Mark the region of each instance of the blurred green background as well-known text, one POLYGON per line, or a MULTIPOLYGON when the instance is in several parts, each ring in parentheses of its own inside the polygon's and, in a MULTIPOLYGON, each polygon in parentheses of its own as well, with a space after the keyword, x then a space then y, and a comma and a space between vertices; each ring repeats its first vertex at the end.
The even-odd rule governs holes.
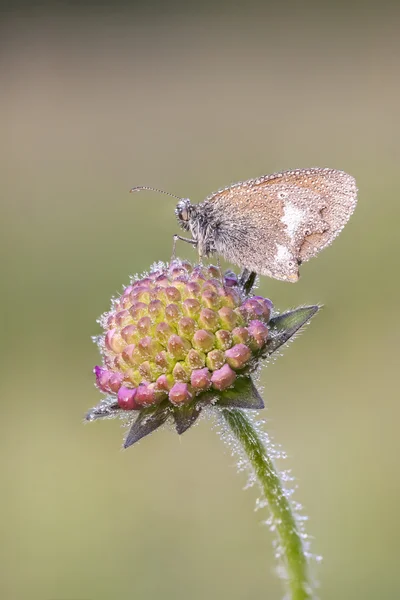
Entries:
MULTIPOLYGON (((101 398, 93 383, 92 367, 100 360, 90 336, 100 332, 96 320, 132 274, 146 270, 153 261, 169 258, 176 226, 173 199, 149 193, 129 196, 129 188, 146 183, 198 201, 215 189, 238 180, 294 167, 327 166, 343 169, 356 176, 359 186, 359 207, 335 245, 303 267, 300 283, 293 285, 262 278, 259 290, 283 310, 301 303, 324 302, 325 309, 277 362, 263 369, 266 429, 290 456, 279 466, 291 469, 297 480, 296 500, 304 504, 315 553, 324 555, 324 562, 315 569, 321 600, 392 599, 398 594, 399 421, 399 195, 400 7, 394 3, 223 3, 1 3, 1 245, 2 249, 1 476, 1 597, 8 600, 205 599, 280 599, 283 587, 275 575, 271 533, 261 523, 267 512, 253 512, 257 490, 241 491, 246 478, 236 473, 235 462, 207 420, 181 438, 166 430, 121 453, 122 431, 117 421, 83 425, 83 414, 101 398)), ((194 259, 193 249, 181 244, 180 255, 194 259)))

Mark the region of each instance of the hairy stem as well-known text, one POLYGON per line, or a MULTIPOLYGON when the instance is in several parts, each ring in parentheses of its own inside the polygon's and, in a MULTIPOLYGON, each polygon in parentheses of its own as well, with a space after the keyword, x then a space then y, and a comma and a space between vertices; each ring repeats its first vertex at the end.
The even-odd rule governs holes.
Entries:
POLYGON ((282 559, 284 563, 291 600, 308 600, 312 598, 308 574, 308 564, 300 533, 292 509, 272 460, 252 423, 241 409, 223 409, 222 415, 231 432, 240 444, 255 473, 269 506, 279 539, 282 550, 282 559))

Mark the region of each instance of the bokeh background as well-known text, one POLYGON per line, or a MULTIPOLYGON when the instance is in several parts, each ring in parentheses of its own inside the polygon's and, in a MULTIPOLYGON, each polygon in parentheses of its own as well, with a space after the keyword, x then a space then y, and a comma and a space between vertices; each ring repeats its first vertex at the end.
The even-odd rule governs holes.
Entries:
MULTIPOLYGON (((253 512, 257 490, 242 491, 245 480, 209 422, 203 421, 181 439, 166 429, 121 453, 122 431, 117 420, 83 425, 83 415, 101 397, 93 385, 92 367, 100 359, 90 336, 100 332, 96 320, 133 273, 144 271, 153 261, 169 258, 176 228, 173 199, 153 194, 128 195, 132 185, 149 184, 198 201, 212 191, 232 182, 287 168, 325 165, 346 170, 359 180, 359 205, 348 226, 333 246, 302 268, 301 282, 291 285, 262 278, 259 290, 282 309, 303 303, 324 302, 324 310, 278 361, 263 370, 266 429, 290 456, 280 467, 290 468, 297 479, 296 500, 304 504, 314 551, 325 559, 316 569, 321 600, 393 599, 399 590, 398 552, 400 487, 399 452, 399 198, 400 9, 397 3, 142 2, 114 3, 1 3, 1 139, 1 400, 0 595, 7 600, 208 599, 281 599, 282 585, 275 575, 271 533, 261 523, 267 512, 253 512)), ((180 255, 194 259, 193 249, 180 245, 180 255)))

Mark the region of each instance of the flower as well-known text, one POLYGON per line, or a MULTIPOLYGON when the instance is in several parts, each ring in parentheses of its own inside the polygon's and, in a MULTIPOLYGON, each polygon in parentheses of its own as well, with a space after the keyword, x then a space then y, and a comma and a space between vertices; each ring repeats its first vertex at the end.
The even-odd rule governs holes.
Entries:
POLYGON ((222 275, 219 268, 212 266, 192 265, 186 261, 174 260, 167 264, 156 264, 149 274, 135 278, 119 297, 112 301, 111 310, 101 317, 100 322, 104 332, 96 338, 104 363, 94 368, 97 386, 107 397, 87 414, 88 420, 117 415, 138 415, 125 441, 125 448, 161 425, 170 417, 174 419, 177 431, 181 434, 192 425, 205 405, 248 408, 263 408, 264 404, 251 379, 251 373, 258 367, 260 360, 285 343, 316 311, 319 307, 308 307, 273 317, 273 306, 271 301, 260 296, 251 296, 245 273, 239 280, 231 270, 222 275), (298 311, 307 311, 299 317, 298 311))

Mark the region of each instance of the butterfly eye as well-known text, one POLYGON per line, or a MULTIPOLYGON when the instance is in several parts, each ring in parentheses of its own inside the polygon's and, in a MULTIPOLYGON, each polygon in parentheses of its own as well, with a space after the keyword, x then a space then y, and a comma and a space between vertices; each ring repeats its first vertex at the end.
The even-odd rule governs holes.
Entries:
POLYGON ((179 218, 183 221, 187 222, 189 219, 189 212, 187 208, 188 207, 185 207, 181 209, 179 214, 179 218))
POLYGON ((190 219, 190 201, 187 199, 182 199, 178 204, 176 210, 176 214, 179 220, 184 223, 188 223, 190 219))

